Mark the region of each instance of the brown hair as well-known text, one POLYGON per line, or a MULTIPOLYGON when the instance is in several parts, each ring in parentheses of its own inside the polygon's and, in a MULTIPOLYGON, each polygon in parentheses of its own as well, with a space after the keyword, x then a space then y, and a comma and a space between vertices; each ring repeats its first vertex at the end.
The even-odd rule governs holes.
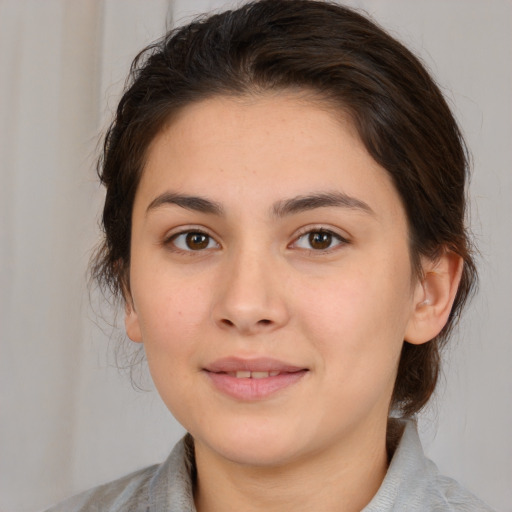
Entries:
POLYGON ((415 275, 421 277, 420 257, 436 258, 442 251, 449 250, 461 256, 464 261, 462 280, 447 324, 436 338, 422 345, 404 343, 391 405, 409 417, 426 404, 436 386, 440 363, 439 354, 476 281, 476 272, 465 227, 466 187, 468 170, 466 149, 460 131, 440 90, 418 59, 400 43, 363 15, 334 3, 310 0, 262 0, 246 4, 237 9, 201 18, 170 32, 161 40, 142 51, 133 62, 128 84, 105 138, 103 153, 98 165, 98 174, 107 191, 102 219, 105 237, 92 263, 91 272, 102 287, 120 299, 129 287, 127 278, 130 261, 130 240, 132 208, 149 144, 172 114, 194 102, 218 95, 240 95, 294 88, 311 91, 344 115, 349 115, 369 153, 390 175, 402 199, 409 225, 411 259, 415 275))

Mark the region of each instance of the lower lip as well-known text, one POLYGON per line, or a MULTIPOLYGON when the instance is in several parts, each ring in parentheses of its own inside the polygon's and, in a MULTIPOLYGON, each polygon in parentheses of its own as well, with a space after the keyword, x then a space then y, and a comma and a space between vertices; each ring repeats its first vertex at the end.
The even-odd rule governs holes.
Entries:
POLYGON ((295 384, 303 378, 306 374, 308 370, 302 370, 297 372, 283 373, 275 376, 258 379, 250 378, 237 378, 224 373, 205 372, 216 388, 223 393, 235 399, 246 401, 254 401, 266 398, 278 392, 295 384))

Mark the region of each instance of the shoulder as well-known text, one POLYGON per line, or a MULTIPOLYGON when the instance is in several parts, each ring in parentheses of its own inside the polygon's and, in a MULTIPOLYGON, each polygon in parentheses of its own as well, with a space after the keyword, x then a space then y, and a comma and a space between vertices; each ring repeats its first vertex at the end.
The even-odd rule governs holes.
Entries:
POLYGON ((149 483, 160 466, 156 465, 135 472, 111 482, 81 493, 68 499, 49 509, 47 512, 100 512, 128 511, 132 512, 146 510, 149 499, 149 483))
POLYGON ((393 455, 385 478, 378 492, 363 512, 493 512, 491 508, 454 480, 440 474, 436 465, 424 455, 415 422, 407 421, 402 424, 403 432, 393 455))
POLYGON ((456 481, 448 477, 439 474, 435 466, 435 475, 429 483, 428 490, 429 498, 434 506, 433 510, 441 512, 494 512, 491 508, 456 481))
POLYGON ((190 438, 187 436, 176 445, 167 459, 164 463, 148 467, 130 474, 119 479, 84 492, 68 499, 47 510, 46 512, 144 512, 160 510, 178 510, 182 512, 195 512, 192 489, 193 450, 190 438))

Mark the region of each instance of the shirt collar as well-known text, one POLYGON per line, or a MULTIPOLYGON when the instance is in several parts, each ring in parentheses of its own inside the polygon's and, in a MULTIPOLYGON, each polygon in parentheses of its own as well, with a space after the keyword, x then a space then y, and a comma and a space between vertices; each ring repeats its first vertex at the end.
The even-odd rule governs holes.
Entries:
MULTIPOLYGON (((404 505, 409 507, 402 510, 416 510, 415 505, 421 506, 427 494, 429 476, 436 467, 424 456, 415 421, 409 420, 400 422, 403 433, 393 454, 388 470, 381 486, 375 496, 362 512, 389 512, 402 509, 396 507, 403 501, 404 505)), ((193 496, 193 475, 194 471, 193 452, 193 442, 191 436, 187 435, 176 445, 167 459, 159 468, 151 480, 149 487, 150 501, 149 512, 196 512, 193 496)))

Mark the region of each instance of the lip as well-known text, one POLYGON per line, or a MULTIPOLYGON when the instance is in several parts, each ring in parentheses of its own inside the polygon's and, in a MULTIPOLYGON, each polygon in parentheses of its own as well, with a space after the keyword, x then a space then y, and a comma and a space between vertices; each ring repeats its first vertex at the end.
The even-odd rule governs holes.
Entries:
POLYGON ((276 371, 290 373, 306 369, 308 368, 296 366, 273 358, 252 358, 226 357, 215 361, 205 367, 205 370, 214 373, 244 371, 258 372, 271 371, 276 371))
POLYGON ((301 367, 271 358, 262 358, 248 359, 233 357, 218 360, 206 366, 203 371, 217 390, 230 397, 243 401, 255 401, 264 399, 299 382, 309 370, 305 367, 301 367), (276 375, 260 378, 238 378, 232 374, 238 371, 261 372, 280 372, 276 375))

